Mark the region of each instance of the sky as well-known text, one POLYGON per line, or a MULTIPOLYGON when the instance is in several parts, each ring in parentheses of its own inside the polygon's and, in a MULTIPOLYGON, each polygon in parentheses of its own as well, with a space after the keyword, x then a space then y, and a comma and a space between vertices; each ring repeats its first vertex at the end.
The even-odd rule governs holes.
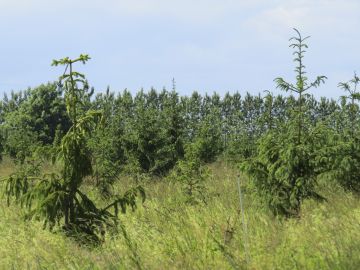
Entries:
POLYGON ((277 77, 282 77, 290 82, 294 82, 294 62, 289 40, 295 34, 293 27, 299 29, 303 36, 311 36, 308 42, 309 47, 304 60, 310 81, 320 74, 329 77, 324 85, 309 92, 318 97, 337 98, 344 93, 337 87, 338 83, 350 80, 356 70, 360 73, 360 0, 101 0, 64 0, 60 1, 38 0, 0 0, 0 95, 11 90, 19 90, 56 80, 63 71, 61 67, 51 67, 52 60, 66 57, 75 58, 82 53, 89 54, 92 59, 84 66, 79 64, 76 69, 86 74, 90 84, 100 93, 108 87, 116 92, 128 89, 134 94, 142 88, 147 91, 152 87, 159 90, 172 88, 172 79, 175 78, 177 91, 183 95, 190 95, 194 90, 203 93, 249 92, 253 94, 269 90, 276 94, 280 93, 273 80, 277 77))

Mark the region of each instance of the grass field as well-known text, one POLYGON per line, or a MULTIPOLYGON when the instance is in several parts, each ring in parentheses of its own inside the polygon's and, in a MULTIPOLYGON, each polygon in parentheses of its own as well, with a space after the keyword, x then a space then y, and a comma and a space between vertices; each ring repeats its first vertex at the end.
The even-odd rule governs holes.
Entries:
MULTIPOLYGON (((88 247, 80 246, 70 239, 63 236, 60 231, 51 232, 42 229, 42 223, 37 221, 23 221, 24 212, 17 206, 11 205, 7 207, 5 199, 1 196, 0 209, 1 213, 0 226, 0 269, 360 269, 360 200, 352 195, 343 191, 333 183, 322 182, 320 191, 328 200, 324 202, 306 201, 303 206, 300 218, 287 220, 275 218, 266 210, 251 185, 241 176, 246 222, 247 220, 248 256, 246 256, 244 231, 239 208, 239 199, 236 180, 237 171, 219 162, 209 165, 213 175, 207 181, 207 204, 190 205, 185 203, 185 198, 180 185, 168 179, 143 182, 147 195, 146 203, 139 206, 135 212, 129 212, 120 218, 125 231, 115 234, 107 234, 105 243, 99 247, 88 247)), ((0 177, 8 175, 14 168, 11 162, 6 159, 0 165, 0 177)), ((126 190, 132 183, 125 178, 119 180, 118 191, 126 190)), ((94 190, 93 196, 97 196, 94 190)))

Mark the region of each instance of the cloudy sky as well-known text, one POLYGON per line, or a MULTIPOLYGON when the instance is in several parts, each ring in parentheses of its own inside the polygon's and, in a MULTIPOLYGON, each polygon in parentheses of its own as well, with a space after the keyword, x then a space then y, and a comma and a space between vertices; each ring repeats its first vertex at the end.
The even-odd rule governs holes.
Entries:
POLYGON ((66 56, 76 57, 81 53, 88 53, 93 58, 87 65, 77 67, 86 74, 90 83, 99 91, 103 91, 109 85, 113 91, 121 91, 126 88, 134 93, 140 89, 171 87, 172 77, 176 79, 177 89, 181 94, 189 94, 194 90, 204 93, 234 91, 257 93, 267 89, 277 93, 273 79, 280 76, 294 82, 292 54, 288 39, 294 35, 293 27, 297 28, 305 35, 310 35, 308 52, 305 58, 309 79, 323 74, 329 78, 323 87, 311 91, 317 96, 337 97, 343 93, 337 87, 338 82, 350 80, 354 71, 360 72, 360 0, 354 0, 101 0, 64 0, 60 1, 38 0, 0 0, 0 93, 31 87, 56 79, 63 70, 50 66, 52 59, 66 56))

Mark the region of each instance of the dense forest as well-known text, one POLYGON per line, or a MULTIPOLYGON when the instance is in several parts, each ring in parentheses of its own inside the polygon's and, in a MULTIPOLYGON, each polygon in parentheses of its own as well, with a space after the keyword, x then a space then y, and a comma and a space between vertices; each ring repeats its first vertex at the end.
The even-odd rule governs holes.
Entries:
MULTIPOLYGON (((74 60, 67 58, 53 61, 53 65, 64 67, 58 80, 32 88, 6 94, 0 102, 0 151, 2 159, 13 164, 12 172, 4 176, 3 187, 7 205, 26 209, 25 219, 42 220, 44 227, 54 231, 61 231, 82 246, 103 246, 108 236, 120 234, 124 239, 131 255, 131 268, 147 268, 139 257, 119 216, 131 209, 136 211, 150 194, 147 190, 161 182, 180 186, 181 206, 206 208, 217 201, 222 191, 209 188, 214 180, 213 164, 225 164, 234 175, 240 174, 242 179, 241 187, 245 189, 245 198, 254 191, 261 206, 269 212, 268 216, 290 221, 302 219, 302 206, 309 199, 321 205, 332 202, 323 186, 338 186, 346 196, 353 196, 356 201, 360 191, 360 112, 358 102, 360 95, 358 88, 360 78, 355 74, 346 82, 339 82, 339 99, 314 98, 316 87, 326 87, 326 76, 319 76, 313 81, 307 78, 303 59, 307 43, 297 30, 295 37, 291 39, 296 64, 294 85, 281 78, 274 79, 275 86, 284 92, 283 96, 267 91, 254 95, 244 92, 227 93, 223 96, 216 93, 202 95, 195 91, 189 96, 182 96, 178 93, 174 79, 172 89, 159 89, 141 90, 134 94, 127 90, 120 92, 107 89, 103 92, 91 87, 84 75, 75 71, 77 65, 89 61, 90 57, 84 54, 74 60)), ((235 225, 231 226, 231 220, 227 220, 227 228, 224 242, 214 240, 230 267, 236 269, 252 263, 243 255, 249 251, 245 244, 240 263, 231 255, 229 235, 234 234, 235 225)), ((244 218, 236 228, 247 233, 246 222, 244 218)), ((245 243, 248 236, 241 236, 240 243, 245 243)), ((244 209, 237 209, 236 220, 244 209)))

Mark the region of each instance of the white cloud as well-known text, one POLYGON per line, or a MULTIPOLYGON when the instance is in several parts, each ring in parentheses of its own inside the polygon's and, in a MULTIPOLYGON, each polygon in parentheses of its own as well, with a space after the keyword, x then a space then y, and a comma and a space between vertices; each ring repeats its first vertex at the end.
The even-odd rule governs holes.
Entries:
POLYGON ((311 0, 289 0, 287 1, 283 1, 279 4, 260 12, 251 18, 244 22, 243 27, 246 27, 254 29, 263 36, 275 35, 279 35, 283 36, 288 34, 290 28, 295 27, 303 29, 307 32, 317 32, 327 34, 336 33, 337 31, 346 32, 352 32, 360 27, 360 17, 358 13, 360 10, 360 1, 354 0, 319 0, 315 1, 311 0))

